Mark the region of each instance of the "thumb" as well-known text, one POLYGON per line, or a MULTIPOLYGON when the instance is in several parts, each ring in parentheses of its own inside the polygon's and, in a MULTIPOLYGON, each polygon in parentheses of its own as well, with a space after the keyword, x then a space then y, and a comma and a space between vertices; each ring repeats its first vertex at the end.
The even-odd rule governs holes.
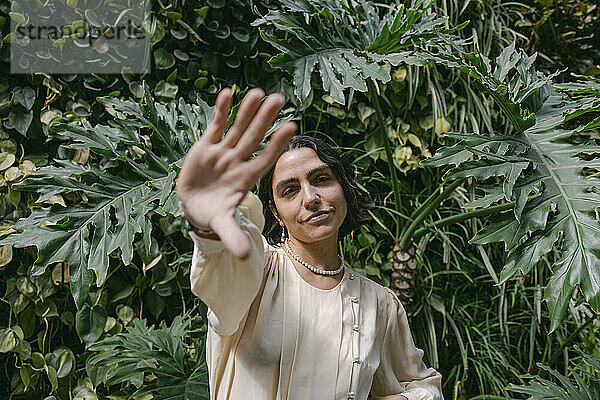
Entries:
POLYGON ((241 259, 245 259, 251 254, 251 244, 249 239, 239 226, 232 215, 215 215, 211 222, 211 227, 219 237, 222 242, 232 255, 241 259))

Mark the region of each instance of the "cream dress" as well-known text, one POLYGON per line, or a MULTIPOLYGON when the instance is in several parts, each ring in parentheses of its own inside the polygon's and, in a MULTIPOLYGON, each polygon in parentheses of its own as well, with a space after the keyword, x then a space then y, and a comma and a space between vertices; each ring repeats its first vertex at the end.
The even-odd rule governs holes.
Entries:
POLYGON ((291 260, 282 249, 269 245, 261 234, 264 223, 261 201, 250 192, 237 209, 235 217, 241 228, 250 238, 253 249, 250 257, 243 261, 233 257, 220 241, 202 238, 190 233, 195 245, 190 279, 192 292, 209 307, 206 349, 211 400, 317 400, 368 399, 370 391, 373 396, 401 394, 412 400, 442 400, 440 373, 422 363, 422 350, 415 348, 404 309, 392 291, 347 268, 340 283, 331 290, 319 289, 307 283, 298 273, 291 260))

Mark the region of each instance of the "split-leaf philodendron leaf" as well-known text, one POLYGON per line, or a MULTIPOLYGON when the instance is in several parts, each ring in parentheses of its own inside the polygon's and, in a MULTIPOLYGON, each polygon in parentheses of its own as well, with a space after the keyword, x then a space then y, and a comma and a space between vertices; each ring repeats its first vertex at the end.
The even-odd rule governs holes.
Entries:
POLYGON ((138 390, 131 395, 140 398, 151 393, 154 400, 200 400, 209 398, 208 373, 204 353, 204 340, 200 341, 196 348, 197 355, 194 361, 186 350, 183 338, 189 328, 189 320, 177 316, 169 328, 163 321, 157 329, 153 326, 148 328, 145 320, 135 319, 125 332, 108 337, 91 346, 89 350, 99 352, 87 360, 86 369, 95 386, 102 383, 107 387, 121 384, 134 385, 138 390), (151 384, 144 382, 144 376, 151 372, 156 378, 151 384))
POLYGON ((211 113, 211 107, 202 102, 198 105, 189 105, 182 101, 165 106, 154 102, 147 90, 144 104, 107 97, 99 100, 115 117, 116 127, 104 125, 91 126, 88 122, 58 125, 50 133, 68 140, 67 147, 77 149, 87 149, 103 159, 102 167, 80 164, 70 160, 55 160, 55 165, 42 168, 14 187, 21 190, 38 192, 40 196, 37 201, 42 207, 35 207, 29 217, 20 219, 14 227, 19 232, 4 240, 20 247, 35 245, 38 250, 38 257, 32 269, 33 276, 41 274, 49 264, 62 261, 70 265, 70 287, 78 308, 85 302, 91 283, 102 284, 108 275, 110 254, 119 248, 124 264, 129 264, 133 257, 133 243, 135 234, 142 234, 146 250, 150 248, 152 226, 148 213, 179 215, 174 188, 177 166, 181 162, 190 141, 194 141, 205 126, 211 113), (87 200, 65 207, 55 204, 50 207, 42 205, 54 195, 69 192, 81 192, 87 200), (134 159, 132 145, 142 150, 144 154, 140 159, 134 159), (150 141, 143 140, 146 134, 150 141))
POLYGON ((592 122, 572 127, 575 118, 587 113, 600 111, 600 85, 593 81, 553 87, 550 77, 538 74, 533 66, 533 59, 509 46, 497 59, 493 70, 489 60, 473 53, 460 52, 436 54, 435 59, 466 72, 487 92, 494 94, 494 99, 509 116, 515 131, 514 135, 448 135, 458 141, 455 145, 441 148, 434 157, 423 163, 431 166, 454 165, 443 178, 449 181, 461 177, 473 177, 480 183, 496 176, 501 190, 485 189, 488 198, 478 202, 484 206, 503 199, 515 202, 515 209, 490 218, 490 224, 479 231, 469 243, 480 244, 502 241, 509 253, 500 278, 501 283, 512 277, 519 270, 527 274, 537 262, 556 245, 560 247, 560 255, 553 265, 552 274, 544 295, 549 307, 552 329, 556 328, 564 317, 575 287, 580 286, 583 295, 593 309, 600 312, 600 224, 597 216, 600 206, 600 180, 597 173, 600 168, 600 148, 587 133, 596 125, 592 122))
POLYGON ((389 73, 380 62, 384 61, 396 66, 399 62, 422 65, 425 60, 414 55, 415 47, 426 42, 431 45, 439 40, 436 29, 448 34, 462 28, 464 24, 452 29, 445 29, 446 18, 439 18, 433 13, 425 14, 434 2, 421 0, 409 8, 402 5, 392 9, 384 18, 380 17, 379 11, 372 3, 362 0, 335 1, 331 0, 281 0, 283 10, 271 11, 253 24, 260 27, 263 39, 282 52, 271 59, 269 64, 292 74, 296 96, 303 102, 311 93, 311 77, 315 69, 320 74, 323 89, 338 103, 345 104, 344 90, 348 88, 363 92, 367 91, 367 79, 387 83, 391 78, 389 73))
MULTIPOLYGON (((37 192, 40 196, 30 216, 17 221, 14 227, 18 232, 4 239, 2 243, 11 243, 17 247, 37 246, 39 256, 32 268, 32 275, 41 275, 49 264, 63 261, 70 265, 70 288, 79 309, 85 303, 91 283, 101 286, 109 274, 109 255, 118 249, 124 264, 132 262, 134 251, 133 243, 136 235, 141 234, 146 252, 150 249, 152 238, 151 213, 178 216, 180 212, 175 191, 175 180, 188 149, 201 135, 212 115, 212 108, 198 98, 198 105, 186 103, 181 99, 166 106, 156 103, 146 88, 144 103, 107 97, 99 100, 114 117, 114 126, 100 125, 93 126, 87 122, 56 125, 50 133, 67 140, 67 147, 75 149, 88 149, 101 159, 99 165, 83 165, 70 160, 56 160, 54 165, 42 168, 26 179, 12 187, 19 190, 37 192), (44 205, 54 194, 78 192, 84 195, 84 200, 64 207, 55 203, 50 207, 44 205)), ((271 132, 288 119, 281 119, 275 123, 271 132)))

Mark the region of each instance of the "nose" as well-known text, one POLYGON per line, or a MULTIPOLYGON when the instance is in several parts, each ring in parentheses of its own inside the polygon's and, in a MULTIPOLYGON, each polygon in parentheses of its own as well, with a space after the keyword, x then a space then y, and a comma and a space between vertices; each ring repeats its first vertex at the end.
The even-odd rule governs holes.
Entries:
POLYGON ((303 191, 304 196, 303 197, 303 204, 306 209, 312 209, 319 206, 321 202, 321 199, 316 187, 309 184, 304 186, 303 191))

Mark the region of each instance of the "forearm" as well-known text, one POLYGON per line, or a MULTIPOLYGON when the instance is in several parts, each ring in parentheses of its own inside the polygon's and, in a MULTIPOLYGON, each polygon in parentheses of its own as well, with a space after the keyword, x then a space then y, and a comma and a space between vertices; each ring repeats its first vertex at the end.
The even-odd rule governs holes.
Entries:
POLYGON ((250 255, 245 259, 238 259, 229 252, 221 241, 191 232, 190 237, 195 243, 190 274, 191 292, 197 296, 210 308, 209 321, 218 333, 222 335, 230 335, 235 331, 258 291, 262 280, 264 267, 264 244, 260 229, 263 225, 260 201, 251 193, 238 208, 235 219, 241 229, 250 240, 251 246, 250 255))
POLYGON ((405 396, 398 394, 394 395, 384 396, 379 396, 373 397, 369 400, 408 400, 405 396))
MULTIPOLYGON (((238 328, 240 322, 250 306, 260 287, 264 262, 262 255, 262 245, 259 250, 253 242, 251 255, 245 260, 240 260, 234 257, 225 249, 207 254, 203 252, 195 245, 190 274, 191 292, 199 298, 210 308, 208 316, 209 322, 218 334, 227 336, 233 334, 238 328)), ((218 241, 207 240, 215 242, 213 246, 223 245, 218 241)))

